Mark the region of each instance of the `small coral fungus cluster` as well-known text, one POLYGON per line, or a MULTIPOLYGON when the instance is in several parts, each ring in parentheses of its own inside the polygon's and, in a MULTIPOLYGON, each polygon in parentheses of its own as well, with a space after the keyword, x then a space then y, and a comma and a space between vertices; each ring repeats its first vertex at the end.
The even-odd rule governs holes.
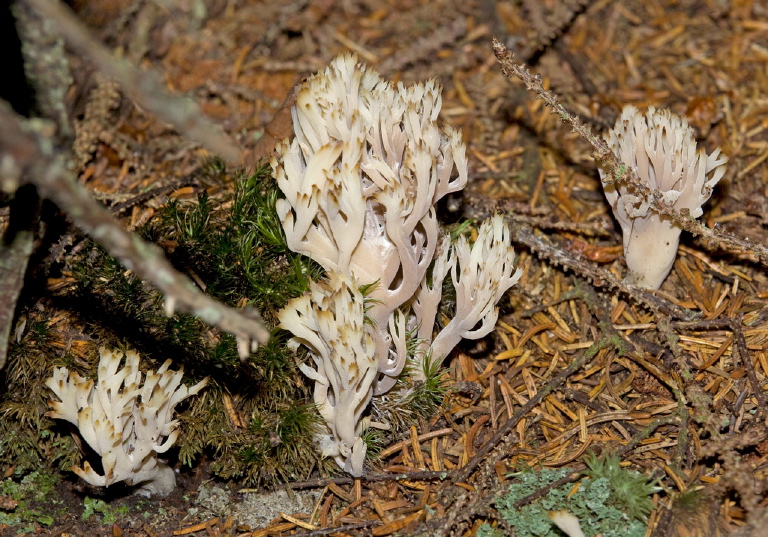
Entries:
POLYGON ((293 109, 294 139, 280 143, 272 163, 277 182, 285 197, 276 204, 290 249, 310 257, 326 270, 326 279, 312 284, 308 293, 290 302, 280 315, 281 327, 293 333, 292 345, 306 347, 312 362, 300 368, 315 383, 314 398, 327 429, 318 438, 322 451, 354 476, 362 474, 366 448, 362 435, 368 426, 387 427, 365 418, 371 398, 392 390, 410 358, 415 362, 409 370, 415 379, 422 379, 425 365, 442 361, 462 338, 476 339, 490 333, 499 314, 495 304, 520 277, 513 269, 514 252, 510 246, 509 230, 498 215, 482 225, 472 246, 464 237, 452 244, 437 222, 435 204, 447 194, 461 190, 467 183, 467 162, 459 131, 437 125, 441 102, 440 87, 433 81, 408 87, 383 80, 376 72, 357 63, 356 57, 344 54, 302 86, 293 109), (443 282, 449 276, 457 295, 451 321, 434 335, 443 282))
POLYGON ((207 378, 190 388, 180 384, 184 371, 170 371, 171 360, 167 360, 156 372, 149 371, 143 381, 139 365, 139 356, 134 350, 123 353, 101 348, 97 381, 86 379, 64 368, 56 368, 46 384, 60 401, 51 401, 50 417, 66 420, 77 426, 83 438, 101 458, 104 474, 97 473, 86 460, 82 468, 74 467, 72 471, 94 486, 106 486, 122 481, 132 486, 139 486, 138 492, 147 495, 157 494, 163 496, 169 494, 175 486, 175 471, 157 457, 173 445, 179 433, 173 415, 177 404, 200 391, 207 383, 207 378), (123 357, 126 363, 120 368, 123 357))
MULTIPOLYGON (((631 105, 625 107, 615 126, 605 136, 609 146, 623 163, 633 169, 641 183, 660 196, 663 201, 679 211, 686 211, 690 217, 697 218, 703 214, 702 205, 710 198, 713 188, 724 175, 726 159, 717 148, 710 156, 697 147, 693 130, 684 119, 665 110, 657 110, 651 107, 645 115, 631 105)), ((632 191, 627 185, 618 185, 608 180, 610 176, 607 170, 600 168, 605 194, 622 229, 624 250, 628 271, 627 282, 649 289, 658 289, 671 270, 676 257, 682 227, 671 218, 651 209, 649 200, 632 191)))

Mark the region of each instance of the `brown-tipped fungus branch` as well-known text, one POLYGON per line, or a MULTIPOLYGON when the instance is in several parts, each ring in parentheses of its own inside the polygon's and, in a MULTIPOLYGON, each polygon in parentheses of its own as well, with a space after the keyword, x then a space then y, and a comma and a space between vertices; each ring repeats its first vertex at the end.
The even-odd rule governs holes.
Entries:
POLYGON ((354 475, 362 474, 365 450, 362 434, 366 426, 374 425, 361 416, 372 397, 391 391, 409 360, 414 362, 412 378, 423 379, 428 364, 441 362, 462 338, 477 339, 491 332, 498 316, 497 301, 521 276, 514 268, 508 228, 499 215, 482 224, 473 246, 463 237, 454 245, 438 225, 435 204, 448 193, 463 189, 467 180, 467 161, 460 133, 447 126, 440 129, 437 120, 441 105, 440 88, 434 80, 408 88, 385 81, 350 55, 338 56, 325 71, 309 79, 299 90, 293 116, 295 139, 281 142, 271 163, 284 197, 276 206, 290 247, 320 263, 329 274, 328 282, 314 286, 308 295, 291 301, 280 315, 281 327, 294 333, 294 344, 305 344, 317 368, 301 367, 315 382, 315 399, 329 429, 319 440, 324 454, 334 456, 341 467, 354 475), (457 294, 454 319, 432 338, 444 280, 449 273, 457 294))

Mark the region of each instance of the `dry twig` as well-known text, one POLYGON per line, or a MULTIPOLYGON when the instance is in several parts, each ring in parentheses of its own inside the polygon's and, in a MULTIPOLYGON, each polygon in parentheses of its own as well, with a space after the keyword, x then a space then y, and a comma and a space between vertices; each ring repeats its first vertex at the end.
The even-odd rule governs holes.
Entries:
POLYGON ((352 484, 357 480, 364 482, 381 482, 406 480, 411 481, 427 481, 444 480, 450 475, 446 472, 434 471, 412 471, 414 472, 396 473, 365 474, 356 478, 349 477, 331 478, 320 478, 307 481, 290 483, 289 487, 293 490, 317 488, 323 487, 330 484, 342 485, 343 484, 352 484))

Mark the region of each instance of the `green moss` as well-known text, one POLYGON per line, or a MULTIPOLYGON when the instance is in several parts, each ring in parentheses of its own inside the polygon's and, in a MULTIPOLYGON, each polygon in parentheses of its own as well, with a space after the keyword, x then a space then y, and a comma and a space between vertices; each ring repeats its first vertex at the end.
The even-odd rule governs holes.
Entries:
POLYGON ((322 270, 309 259, 289 251, 275 208, 277 192, 267 167, 259 167, 252 175, 238 174, 235 178, 235 191, 231 198, 214 203, 203 191, 194 202, 171 202, 165 207, 159 224, 145 234, 157 240, 173 241, 178 244, 170 254, 171 261, 181 269, 193 270, 206 284, 206 292, 223 301, 231 304, 244 297, 261 312, 274 312, 283 307, 289 299, 302 293, 308 288, 309 278, 318 278, 322 270))
POLYGON ((422 369, 425 377, 425 381, 417 383, 406 398, 405 402, 418 416, 426 418, 430 417, 435 414, 444 400, 449 388, 449 382, 445 370, 441 366, 441 361, 433 360, 431 356, 427 356, 422 365, 422 369))
MULTIPOLYGON (((221 477, 242 479, 247 486, 274 482, 298 476, 305 477, 321 463, 312 443, 319 423, 306 382, 296 367, 294 355, 287 350, 285 336, 278 332, 241 365, 234 338, 227 334, 219 334, 215 341, 204 342, 196 351, 207 365, 220 369, 204 397, 194 403, 183 419, 180 459, 189 464, 205 451, 211 455, 213 471, 221 477), (233 413, 247 424, 241 429, 232 421, 233 413)), ((171 203, 163 211, 163 216, 147 234, 159 241, 176 243, 168 258, 183 272, 193 273, 203 282, 207 293, 232 306, 241 307, 244 302, 258 309, 268 324, 276 324, 276 314, 289 300, 305 291, 311 278, 318 277, 321 271, 315 264, 289 251, 275 209, 277 192, 267 167, 261 167, 251 174, 235 174, 233 195, 216 200, 202 193, 195 202, 171 203)), ((172 332, 178 345, 189 344, 206 329, 175 321, 172 332)), ((212 183, 227 177, 224 167, 214 162, 207 167, 212 183)))
POLYGON ((647 477, 641 474, 621 468, 618 456, 614 454, 608 454, 600 458, 590 452, 585 458, 588 469, 585 474, 595 480, 603 478, 607 479, 610 486, 611 494, 610 503, 621 509, 631 517, 637 520, 646 520, 655 506, 652 500, 652 495, 660 489, 652 484, 647 477))
POLYGON ((87 496, 84 500, 84 510, 81 516, 81 520, 88 520, 95 515, 100 515, 102 523, 106 525, 113 524, 121 517, 127 515, 129 511, 129 507, 125 505, 114 506, 101 499, 95 499, 87 496))
MULTIPOLYGON (((51 526, 59 512, 53 513, 36 508, 36 503, 44 501, 55 504, 60 502, 54 496, 59 479, 55 474, 44 471, 34 471, 25 475, 20 479, 16 476, 7 478, 0 481, 0 495, 8 497, 17 502, 16 507, 5 511, 0 511, 0 527, 6 525, 14 529, 17 534, 37 531, 40 526, 51 526)), ((60 511, 64 511, 63 505, 60 511)))
POLYGON ((258 398, 233 397, 224 393, 220 384, 207 387, 206 393, 193 402, 189 411, 181 417, 180 458, 184 463, 191 463, 200 453, 209 452, 212 460, 211 469, 219 476, 226 479, 237 479, 248 484, 267 484, 290 479, 305 479, 318 467, 330 468, 325 461, 321 461, 314 444, 314 438, 317 433, 320 419, 312 404, 301 404, 277 397, 269 405, 261 404, 258 398), (244 428, 233 427, 229 415, 233 412, 245 417, 247 422, 244 428), (229 409, 223 402, 226 398, 229 402, 229 409))
MULTIPOLYGON (((589 537, 600 535, 604 537, 641 537, 645 535, 646 524, 629 513, 624 504, 616 499, 614 489, 616 475, 610 471, 610 477, 585 478, 575 487, 571 484, 553 489, 533 502, 521 507, 514 506, 517 501, 538 491, 570 473, 569 469, 545 469, 538 471, 528 469, 514 475, 515 481, 509 488, 506 494, 495 500, 495 505, 505 521, 514 527, 517 537, 562 537, 562 533, 550 520, 549 511, 565 510, 577 517, 585 534, 589 537)), ((645 496, 639 500, 649 499, 645 496)))
POLYGON ((417 360, 415 355, 418 347, 418 340, 410 333, 406 338, 408 342, 408 360, 406 366, 401 373, 394 388, 388 393, 372 398, 371 417, 373 421, 387 424, 391 427, 387 433, 370 428, 363 437, 372 453, 377 453, 388 440, 417 422, 420 418, 429 419, 435 414, 444 400, 450 386, 446 371, 439 362, 427 357, 422 365, 416 366, 417 360), (422 367, 426 380, 414 382, 410 374, 414 367, 422 367))
POLYGON ((68 352, 62 354, 51 326, 51 319, 39 310, 27 313, 26 323, 18 328, 19 336, 9 345, 8 362, 3 372, 4 392, 0 396, 0 467, 14 468, 18 477, 39 469, 68 468, 78 460, 73 442, 67 431, 59 430, 51 420, 45 417, 49 393, 43 382, 50 376, 53 367, 72 363, 72 355, 68 352))

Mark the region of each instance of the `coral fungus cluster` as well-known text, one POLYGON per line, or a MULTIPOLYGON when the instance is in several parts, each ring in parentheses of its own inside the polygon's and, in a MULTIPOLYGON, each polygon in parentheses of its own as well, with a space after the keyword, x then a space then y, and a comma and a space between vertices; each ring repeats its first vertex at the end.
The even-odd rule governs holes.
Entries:
POLYGON ((294 334, 293 344, 307 347, 314 366, 302 365, 302 369, 315 383, 314 397, 328 428, 318 441, 325 455, 333 456, 344 469, 357 476, 362 473, 366 447, 360 434, 371 423, 362 416, 372 397, 390 391, 412 356, 417 378, 425 362, 442 360, 462 338, 476 339, 491 332, 498 316, 497 301, 520 277, 513 267, 514 254, 506 225, 498 215, 481 226, 473 246, 463 237, 453 244, 439 226, 435 206, 443 196, 463 189, 467 181, 467 161, 460 133, 449 127, 440 128, 437 120, 441 105, 440 86, 434 81, 407 87, 386 82, 375 72, 358 63, 353 55, 341 55, 325 71, 310 78, 300 89, 292 112, 295 138, 281 142, 272 163, 278 185, 285 196, 276 205, 290 248, 310 257, 327 271, 327 280, 313 285, 309 293, 289 303, 280 316, 281 326, 294 334), (444 279, 450 274, 456 293, 456 310, 450 322, 432 337, 444 279))
POLYGON ((132 486, 139 486, 139 492, 145 495, 168 495, 175 486, 175 471, 157 457, 173 445, 178 435, 177 422, 172 419, 177 403, 200 391, 207 383, 207 378, 192 387, 181 385, 183 371, 171 371, 169 359, 155 372, 148 372, 142 384, 142 373, 139 369, 139 355, 134 350, 124 353, 101 348, 97 380, 88 380, 64 368, 56 368, 46 384, 60 401, 50 401, 49 417, 66 420, 77 426, 83 438, 101 458, 104 474, 97 473, 86 460, 82 468, 74 467, 73 471, 91 485, 106 486, 122 481, 132 486), (120 368, 124 358, 125 364, 120 368))

